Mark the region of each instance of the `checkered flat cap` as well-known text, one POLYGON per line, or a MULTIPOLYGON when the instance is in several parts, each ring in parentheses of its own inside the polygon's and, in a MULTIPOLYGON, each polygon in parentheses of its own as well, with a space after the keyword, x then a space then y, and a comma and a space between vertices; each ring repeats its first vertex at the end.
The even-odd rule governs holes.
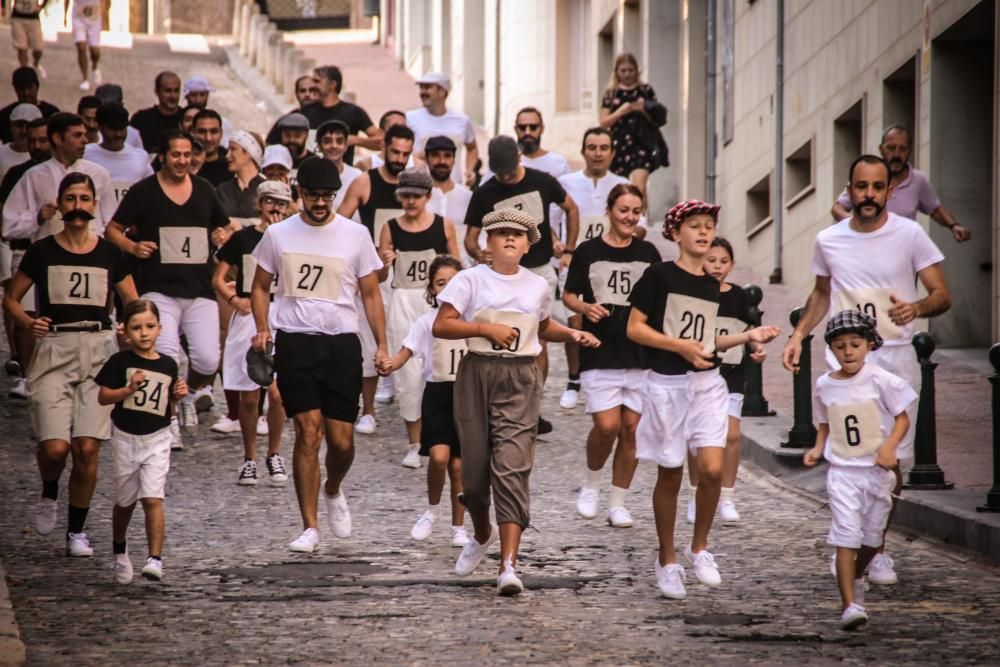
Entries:
POLYGON ((864 337, 873 344, 873 350, 882 347, 883 340, 877 331, 875 319, 857 309, 846 309, 837 313, 828 321, 824 335, 824 340, 828 345, 837 336, 848 333, 856 333, 864 337))
POLYGON ((529 243, 533 245, 541 240, 541 234, 538 228, 538 224, 534 217, 525 211, 511 208, 506 208, 491 212, 483 217, 483 231, 488 232, 495 230, 510 229, 522 230, 527 232, 529 243))
POLYGON ((676 204, 667 212, 665 217, 663 233, 666 238, 671 239, 670 231, 677 228, 686 217, 696 214, 707 214, 717 221, 721 206, 696 199, 690 199, 676 204))

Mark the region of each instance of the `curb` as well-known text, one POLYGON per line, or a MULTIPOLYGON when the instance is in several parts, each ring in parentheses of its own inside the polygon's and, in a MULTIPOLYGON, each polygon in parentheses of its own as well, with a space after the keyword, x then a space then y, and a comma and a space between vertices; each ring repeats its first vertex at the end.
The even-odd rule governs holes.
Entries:
POLYGON ((246 62, 240 54, 238 45, 232 44, 224 44, 219 46, 225 55, 225 60, 235 75, 249 90, 262 106, 262 110, 271 117, 276 119, 295 108, 296 105, 274 101, 281 98, 280 94, 276 92, 273 85, 257 70, 246 62))
POLYGON ((2 565, 0 565, 0 665, 20 666, 26 663, 26 648, 20 637, 20 634, 6 581, 6 573, 2 565))

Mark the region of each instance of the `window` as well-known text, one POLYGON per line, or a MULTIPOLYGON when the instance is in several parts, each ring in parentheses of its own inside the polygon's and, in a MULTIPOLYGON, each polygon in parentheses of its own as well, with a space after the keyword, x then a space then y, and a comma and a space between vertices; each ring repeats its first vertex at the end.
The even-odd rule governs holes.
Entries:
POLYGON ((746 206, 746 227, 748 236, 752 236, 772 221, 771 208, 771 174, 769 173, 747 191, 746 206))
POLYGON ((785 205, 791 207, 814 191, 813 177, 812 140, 811 139, 785 158, 785 205))

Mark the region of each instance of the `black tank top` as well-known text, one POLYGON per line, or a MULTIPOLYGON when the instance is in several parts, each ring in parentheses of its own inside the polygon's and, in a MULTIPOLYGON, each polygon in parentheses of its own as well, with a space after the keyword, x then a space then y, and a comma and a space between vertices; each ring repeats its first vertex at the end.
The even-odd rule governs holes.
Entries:
POLYGON ((374 243, 378 245, 380 228, 389 220, 396 217, 402 213, 401 207, 395 196, 396 184, 387 183, 380 174, 378 168, 374 168, 367 171, 370 181, 370 194, 368 200, 359 207, 359 213, 361 220, 372 236, 374 243))
POLYGON ((395 218, 391 219, 387 222, 396 257, 394 265, 392 288, 423 289, 427 288, 428 270, 433 259, 439 254, 446 254, 448 250, 444 219, 441 215, 434 215, 432 223, 427 229, 419 232, 408 232, 403 230, 395 218))

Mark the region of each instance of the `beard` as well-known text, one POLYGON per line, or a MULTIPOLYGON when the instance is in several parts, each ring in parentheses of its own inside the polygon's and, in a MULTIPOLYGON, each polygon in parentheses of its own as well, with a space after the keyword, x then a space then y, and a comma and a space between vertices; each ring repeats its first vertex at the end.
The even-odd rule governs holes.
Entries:
POLYGON ((406 169, 406 162, 401 163, 397 162, 386 161, 385 166, 390 175, 397 176, 401 173, 406 169))
POLYGON ((540 139, 533 137, 526 136, 518 140, 518 144, 523 154, 529 155, 537 151, 540 145, 540 139))
POLYGON ((447 181, 451 177, 452 167, 445 165, 435 165, 430 171, 432 177, 434 181, 441 182, 447 181))

